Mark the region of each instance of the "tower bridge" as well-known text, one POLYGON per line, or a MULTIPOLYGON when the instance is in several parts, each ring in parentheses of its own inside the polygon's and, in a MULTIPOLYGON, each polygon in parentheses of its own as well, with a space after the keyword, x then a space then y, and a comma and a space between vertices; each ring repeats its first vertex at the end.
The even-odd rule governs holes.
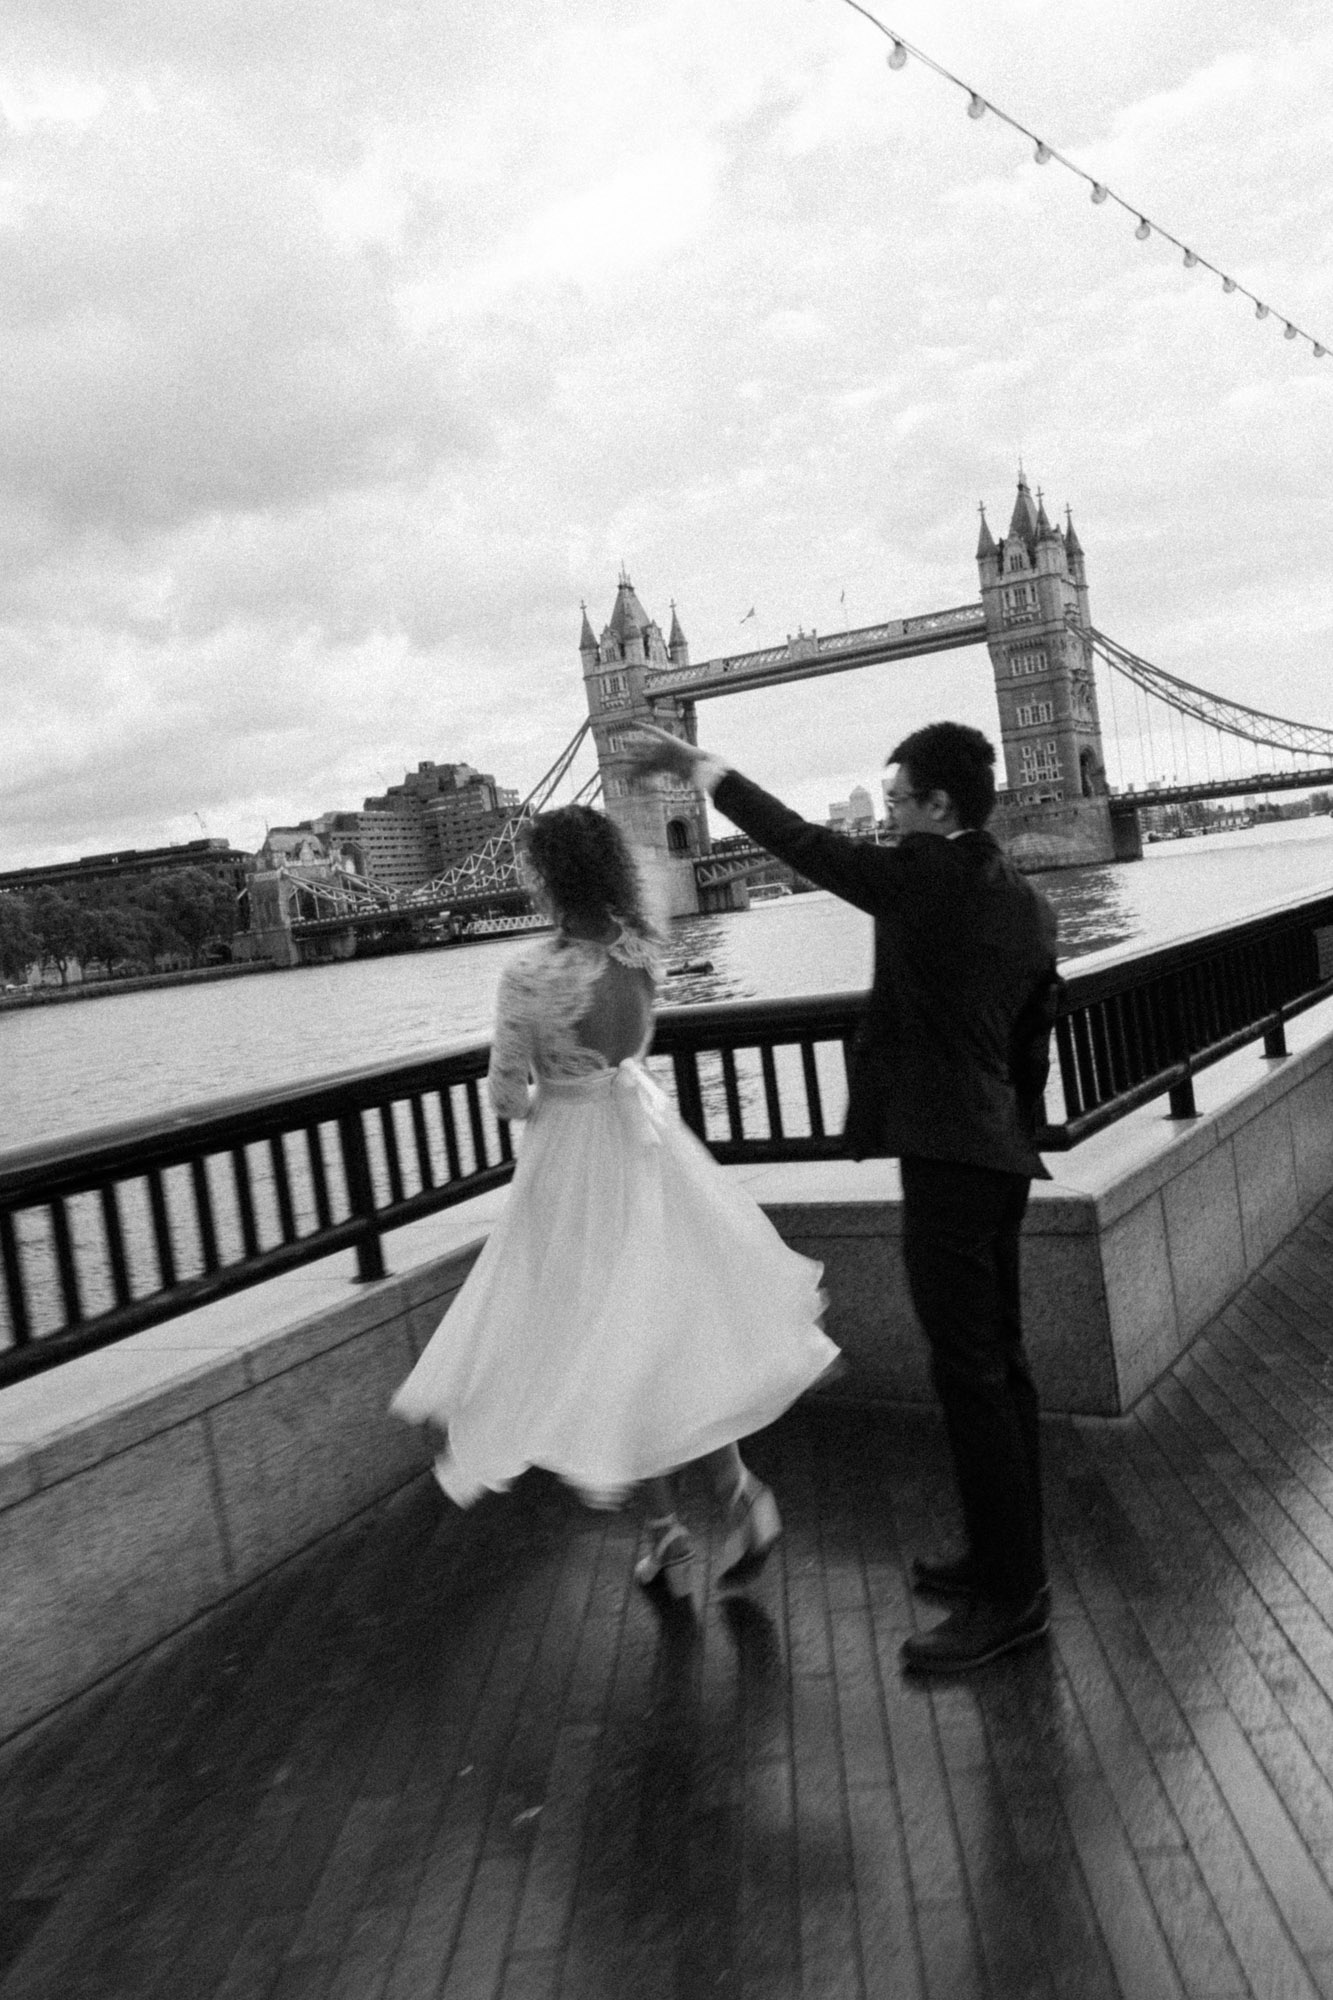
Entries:
POLYGON ((637 775, 630 752, 636 726, 649 721, 694 740, 699 701, 984 643, 988 651, 998 714, 1003 774, 994 830, 1021 867, 1040 869, 1135 858, 1142 852, 1139 814, 1145 807, 1327 784, 1333 771, 1333 730, 1266 714, 1181 680, 1110 640, 1092 623, 1085 553, 1067 510, 1063 528, 1052 522, 1020 469, 1012 514, 1003 537, 993 536, 983 507, 976 551, 980 600, 833 634, 800 631, 785 644, 693 663, 674 603, 668 638, 647 614, 623 571, 611 617, 598 638, 584 610, 580 646, 586 700, 606 805, 640 851, 673 914, 713 906, 747 871, 734 853, 722 869, 713 864, 704 799, 684 786, 637 775), (1154 713, 1167 731, 1169 752, 1186 766, 1154 781, 1117 790, 1108 776, 1094 659, 1107 667, 1110 693, 1123 686, 1146 713, 1149 737, 1154 713), (1224 747, 1239 743, 1261 753, 1263 763, 1228 773, 1224 747), (1195 772, 1185 731, 1193 730, 1205 769, 1195 772), (1285 769, 1272 750, 1294 760, 1285 769))
POLYGON ((995 692, 1003 772, 994 830, 1021 867, 1041 869, 1135 858, 1142 852, 1139 813, 1149 807, 1333 783, 1333 730, 1272 716, 1185 682, 1106 637, 1092 624, 1085 554, 1067 510, 1063 528, 1053 523, 1020 470, 1011 518, 1002 537, 992 535, 983 506, 976 555, 979 599, 832 634, 799 631, 783 644, 693 662, 674 602, 666 638, 622 569, 612 614, 598 636, 583 608, 579 649, 588 716, 508 824, 467 860, 419 888, 398 896, 329 871, 319 882, 288 869, 272 879, 263 917, 281 963, 311 953, 347 955, 359 934, 419 926, 429 918, 509 923, 529 904, 516 859, 522 823, 553 800, 587 738, 595 746, 596 770, 575 796, 601 799, 641 856, 659 907, 675 916, 744 900, 746 880, 774 865, 757 849, 714 854, 704 795, 686 784, 638 774, 631 751, 639 726, 654 723, 695 741, 698 702, 973 646, 987 647, 995 692), (1117 790, 1108 777, 1094 660, 1105 666, 1111 699, 1122 685, 1147 715, 1166 719, 1171 756, 1181 756, 1180 729, 1203 732, 1205 769, 1196 773, 1184 744, 1184 769, 1117 790), (1263 765, 1240 772, 1214 769, 1208 742, 1248 744, 1265 758, 1263 765), (1273 751, 1294 760, 1281 769, 1273 751))
POLYGON ((1095 681, 1085 556, 1070 517, 1063 529, 1052 523, 1021 472, 1009 528, 997 542, 983 512, 977 550, 980 601, 878 622, 872 626, 833 635, 800 632, 781 646, 694 663, 674 605, 668 637, 644 609, 623 570, 613 611, 599 638, 584 611, 580 643, 585 692, 607 809, 630 837, 673 915, 700 907, 700 866, 712 851, 704 797, 684 785, 639 776, 631 760, 635 727, 649 721, 696 741, 696 706, 702 700, 985 643, 991 657, 1006 785, 996 831, 1022 866, 1049 867, 1131 857, 1141 851, 1133 804, 1116 811, 1106 775, 1095 681))

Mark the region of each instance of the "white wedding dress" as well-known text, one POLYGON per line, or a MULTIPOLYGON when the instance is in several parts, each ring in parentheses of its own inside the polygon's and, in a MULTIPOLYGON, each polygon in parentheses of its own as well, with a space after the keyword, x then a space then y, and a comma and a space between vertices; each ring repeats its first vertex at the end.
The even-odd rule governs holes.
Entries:
POLYGON ((786 1247, 760 1209, 687 1128, 640 1060, 650 1037, 655 954, 642 939, 625 929, 608 945, 557 936, 526 953, 502 974, 487 1088, 500 1117, 527 1121, 506 1206, 466 1282, 392 1404, 394 1414, 414 1423, 432 1422, 448 1436, 435 1471, 446 1494, 463 1506, 536 1465, 558 1474, 593 1504, 614 1505, 632 1485, 735 1441, 771 1422, 832 1364, 838 1351, 820 1330, 822 1267, 786 1247), (607 1045, 635 1051, 616 1062, 602 1052, 607 1045))

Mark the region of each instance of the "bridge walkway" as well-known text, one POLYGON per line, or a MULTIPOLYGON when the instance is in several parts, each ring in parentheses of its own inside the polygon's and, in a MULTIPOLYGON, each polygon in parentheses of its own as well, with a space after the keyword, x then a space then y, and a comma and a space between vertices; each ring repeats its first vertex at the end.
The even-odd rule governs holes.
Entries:
POLYGON ((728 1993, 749 2000, 931 2000, 1333 1995, 1333 1200, 1286 1243, 1130 1419, 1047 1425, 1054 1618, 1052 1642, 952 1684, 904 1686, 896 1649, 917 1616, 904 1566, 948 1511, 938 1432, 928 1413, 808 1409, 759 1439, 753 1457, 780 1489, 789 1531, 768 1571, 742 1595, 707 1594, 699 1620, 657 1613, 631 1585, 632 1522, 588 1513, 540 1475, 462 1517, 421 1480, 15 1744, 0 1759, 0 1843, 5 1881, 0 2000, 691 2000, 728 1993))

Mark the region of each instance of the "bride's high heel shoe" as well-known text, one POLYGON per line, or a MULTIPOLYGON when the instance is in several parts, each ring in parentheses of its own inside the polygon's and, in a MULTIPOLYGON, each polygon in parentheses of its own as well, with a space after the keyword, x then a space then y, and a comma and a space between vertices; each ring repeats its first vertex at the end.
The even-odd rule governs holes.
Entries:
POLYGON ((763 1565, 782 1532, 781 1518, 772 1491, 747 1470, 730 1501, 727 1514, 728 1530, 719 1565, 719 1581, 735 1583, 754 1575, 763 1565))
POLYGON ((693 1583, 694 1545, 688 1532, 677 1519, 647 1523, 650 1540, 648 1549, 635 1564, 634 1580, 645 1589, 658 1585, 673 1599, 685 1599, 691 1595, 693 1583))

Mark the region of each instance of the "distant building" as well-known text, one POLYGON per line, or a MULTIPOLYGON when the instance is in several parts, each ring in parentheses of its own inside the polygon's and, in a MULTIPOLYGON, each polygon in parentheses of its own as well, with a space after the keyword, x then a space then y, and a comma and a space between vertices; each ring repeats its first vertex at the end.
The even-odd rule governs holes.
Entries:
POLYGON ((201 838, 188 842, 145 850, 130 849, 83 857, 76 861, 48 864, 0 873, 0 892, 24 893, 44 886, 75 893, 84 886, 118 880, 149 877, 186 869, 200 869, 225 881, 239 895, 255 867, 255 856, 232 848, 227 839, 201 838))
POLYGON ((292 827, 272 827, 268 829, 259 856, 261 870, 268 871, 285 866, 292 867, 322 866, 328 862, 329 854, 322 835, 307 821, 292 827))
POLYGON ((498 787, 493 777, 475 774, 465 782, 427 802, 422 811, 423 842, 429 873, 433 876, 458 865, 502 830, 518 810, 518 794, 498 787))
POLYGON ((416 889, 467 858, 503 827, 518 809, 519 793, 499 786, 493 775, 483 773, 466 764, 438 764, 428 759, 381 795, 366 798, 361 812, 327 812, 311 825, 359 860, 358 871, 369 880, 393 890, 416 889))
POLYGON ((366 810, 325 812, 310 824, 324 838, 331 860, 345 871, 392 890, 411 890, 426 880, 420 815, 414 812, 366 810))
POLYGON ((866 787, 859 785, 853 788, 847 800, 830 802, 826 824, 831 828, 849 834, 865 835, 873 832, 876 824, 872 795, 866 787))

